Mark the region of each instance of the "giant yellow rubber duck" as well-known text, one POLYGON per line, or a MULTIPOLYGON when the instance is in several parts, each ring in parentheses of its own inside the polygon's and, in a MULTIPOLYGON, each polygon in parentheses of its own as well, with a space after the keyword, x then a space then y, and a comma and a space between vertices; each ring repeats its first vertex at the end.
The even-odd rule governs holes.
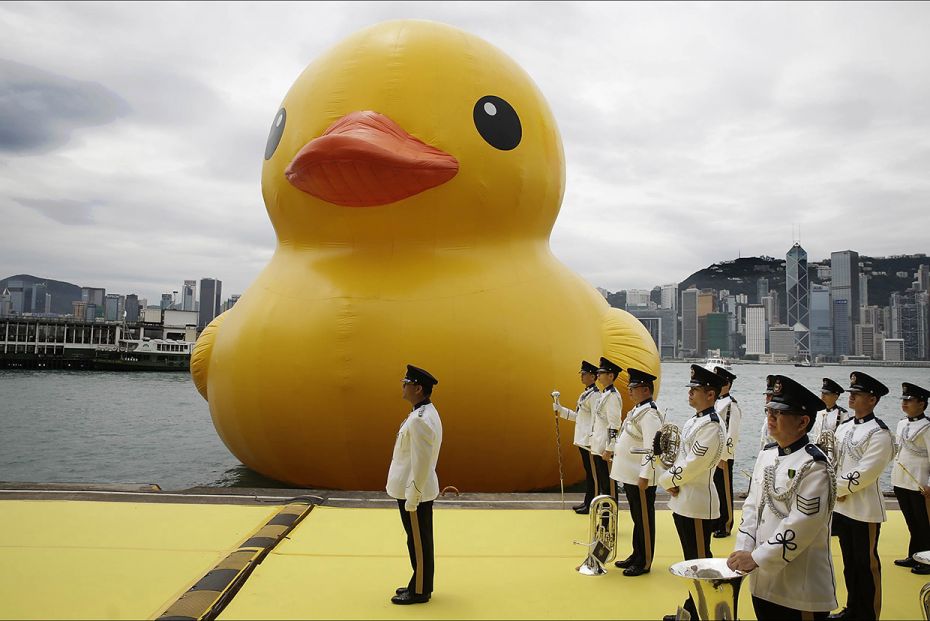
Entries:
MULTIPOLYGON (((299 486, 371 490, 383 489, 395 435, 408 410, 399 383, 408 363, 425 368, 440 380, 433 396, 445 428, 438 470, 441 484, 467 491, 522 491, 560 484, 550 392, 580 392, 577 370, 582 359, 608 358, 659 375, 659 359, 652 339, 640 322, 626 312, 611 308, 593 287, 554 258, 547 242, 560 208, 566 177, 561 139, 549 106, 533 81, 513 60, 484 40, 444 24, 405 20, 381 23, 350 36, 310 64, 294 83, 275 115, 264 156, 261 190, 278 242, 272 260, 233 308, 216 318, 199 338, 191 363, 194 383, 207 400, 216 430, 231 452, 250 468, 275 479, 299 486)), ((572 433, 563 429, 561 441, 567 483, 580 479, 582 472, 571 448, 572 433)), ((627 398, 623 374, 617 386, 627 398)))

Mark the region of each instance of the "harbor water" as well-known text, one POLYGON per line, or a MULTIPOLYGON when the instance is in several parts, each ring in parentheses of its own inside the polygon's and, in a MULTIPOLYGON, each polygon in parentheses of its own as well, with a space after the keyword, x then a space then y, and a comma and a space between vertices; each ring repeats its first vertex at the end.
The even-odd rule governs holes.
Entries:
MULTIPOLYGON (((200 486, 241 487, 286 487, 245 468, 226 448, 214 430, 206 402, 197 393, 187 373, 127 373, 121 372, 0 370, 0 481, 48 483, 153 483, 168 491, 200 486)), ((749 479, 740 472, 751 471, 760 445, 766 374, 787 374, 818 393, 822 377, 829 377, 845 386, 853 366, 833 366, 801 368, 788 365, 734 364, 732 370, 737 376, 732 393, 742 408, 743 419, 734 472, 734 489, 744 492, 749 479)), ((900 406, 901 381, 930 387, 930 368, 867 367, 862 370, 888 385, 891 391, 877 406, 876 413, 893 431, 903 415, 900 406)), ((665 362, 658 404, 667 412, 667 421, 681 426, 693 413, 687 402, 688 363, 665 362)), ((572 406, 580 385, 552 386, 563 394, 563 405, 572 406)), ((890 492, 890 474, 886 471, 881 486, 890 492)), ((435 402, 442 413, 442 392, 437 390, 435 402)), ((550 395, 541 395, 542 416, 550 395)), ((576 452, 562 452, 565 459, 575 458, 576 452)), ((848 407, 845 394, 838 404, 848 407)), ((561 421, 566 430, 573 423, 561 421)))

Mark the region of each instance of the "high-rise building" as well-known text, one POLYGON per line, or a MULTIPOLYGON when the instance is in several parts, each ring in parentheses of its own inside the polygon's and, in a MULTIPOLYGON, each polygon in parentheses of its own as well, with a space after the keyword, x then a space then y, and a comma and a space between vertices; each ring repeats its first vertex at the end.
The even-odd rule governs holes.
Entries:
POLYGON ((161 294, 160 308, 163 310, 172 309, 173 305, 173 296, 170 292, 161 294))
POLYGON ((8 316, 12 314, 12 307, 11 296, 8 288, 4 288, 2 292, 0 292, 0 317, 4 317, 8 316))
POLYGON ((731 342, 729 336, 729 315, 725 313, 712 312, 705 315, 699 318, 699 326, 700 342, 699 349, 701 354, 706 355, 707 350, 720 350, 722 356, 733 356, 730 350, 731 342))
POLYGON ((7 282, 7 289, 10 295, 11 309, 11 314, 22 315, 25 311, 25 290, 23 281, 19 280, 12 280, 7 282))
POLYGON ((858 299, 860 308, 869 305, 868 298, 868 284, 870 279, 870 275, 865 273, 859 273, 859 295, 858 299))
POLYGON ((75 319, 80 320, 84 320, 86 316, 87 312, 87 303, 83 301, 72 301, 72 313, 75 319))
POLYGON ((928 312, 927 293, 911 289, 903 293, 894 292, 891 296, 891 337, 903 340, 903 349, 904 360, 917 360, 926 359, 928 336, 927 328, 928 322, 928 312))
POLYGON ((809 328, 810 322, 807 254, 799 243, 795 243, 786 256, 787 325, 792 328, 796 339, 795 348, 796 354, 799 359, 806 359, 810 357, 810 335, 809 328))
POLYGON ((904 361, 904 339, 886 338, 883 342, 883 348, 884 354, 883 359, 887 361, 904 361))
POLYGON ((810 337, 811 355, 815 360, 817 356, 833 357, 834 353, 833 333, 831 319, 832 313, 829 288, 823 285, 811 284, 809 296, 810 327, 810 337))
POLYGON ((674 359, 677 354, 677 327, 678 323, 676 314, 670 309, 632 308, 627 311, 641 321, 651 334, 662 359, 674 359))
POLYGON ((831 294, 833 302, 833 309, 834 349, 837 356, 853 354, 854 344, 854 333, 853 326, 858 322, 859 312, 859 256, 857 252, 848 250, 831 253, 831 294))
POLYGON ((196 280, 185 280, 182 289, 182 310, 187 311, 191 311, 195 310, 196 290, 196 280))
POLYGON ((661 288, 661 300, 660 307, 664 309, 671 309, 675 311, 677 316, 678 304, 677 305, 678 294, 678 284, 675 283, 663 285, 661 288))
POLYGON ((631 289, 627 291, 626 307, 648 307, 650 300, 650 291, 639 289, 631 289))
POLYGON ((122 319, 119 313, 120 309, 122 296, 115 294, 107 294, 105 298, 104 320, 109 321, 118 321, 122 319))
POLYGON ((756 303, 761 304, 764 297, 768 296, 769 288, 769 282, 768 278, 759 278, 757 281, 757 290, 756 303))
POLYGON ((128 294, 125 299, 125 318, 127 322, 138 322, 139 320, 140 302, 138 296, 135 294, 128 294))
POLYGON ((769 328, 769 353, 792 358, 795 354, 795 331, 789 326, 782 324, 777 325, 771 325, 769 328))
POLYGON ((682 342, 681 346, 682 352, 685 356, 693 356, 697 354, 698 348, 698 302, 699 290, 693 287, 691 287, 681 292, 681 302, 682 342))
POLYGON ((746 355, 760 355, 768 353, 766 346, 767 340, 768 326, 766 318, 765 309, 761 304, 757 305, 751 304, 746 306, 745 313, 746 318, 745 329, 745 351, 746 355))
POLYGON ((875 354, 874 341, 874 326, 871 324, 860 323, 855 326, 856 355, 865 356, 869 358, 874 358, 875 354))
POLYGON ((926 264, 921 264, 918 268, 916 282, 917 282, 918 290, 922 291, 926 291, 930 290, 930 267, 926 264))
POLYGON ((207 326, 220 312, 222 282, 220 280, 211 278, 204 278, 200 280, 200 301, 198 327, 201 330, 207 326))

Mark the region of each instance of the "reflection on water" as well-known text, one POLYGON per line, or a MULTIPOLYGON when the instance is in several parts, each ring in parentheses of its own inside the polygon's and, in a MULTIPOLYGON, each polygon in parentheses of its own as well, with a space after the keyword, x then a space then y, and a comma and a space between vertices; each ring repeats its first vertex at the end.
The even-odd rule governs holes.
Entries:
POLYGON ((240 464, 228 469, 219 477, 210 484, 211 486, 222 487, 265 488, 274 488, 278 489, 289 488, 293 488, 293 486, 281 482, 264 476, 242 464, 240 464))

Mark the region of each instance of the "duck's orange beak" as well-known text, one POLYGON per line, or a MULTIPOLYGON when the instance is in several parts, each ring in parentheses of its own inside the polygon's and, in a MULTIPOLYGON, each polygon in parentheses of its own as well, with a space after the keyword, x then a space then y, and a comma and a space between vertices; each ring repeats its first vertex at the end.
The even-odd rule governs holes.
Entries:
POLYGON ((447 182, 457 174, 459 165, 455 157, 412 136, 385 115, 370 111, 359 111, 348 114, 329 127, 321 136, 312 140, 301 149, 287 167, 284 174, 291 184, 302 191, 334 204, 353 207, 366 207, 388 204, 414 195, 447 182))

